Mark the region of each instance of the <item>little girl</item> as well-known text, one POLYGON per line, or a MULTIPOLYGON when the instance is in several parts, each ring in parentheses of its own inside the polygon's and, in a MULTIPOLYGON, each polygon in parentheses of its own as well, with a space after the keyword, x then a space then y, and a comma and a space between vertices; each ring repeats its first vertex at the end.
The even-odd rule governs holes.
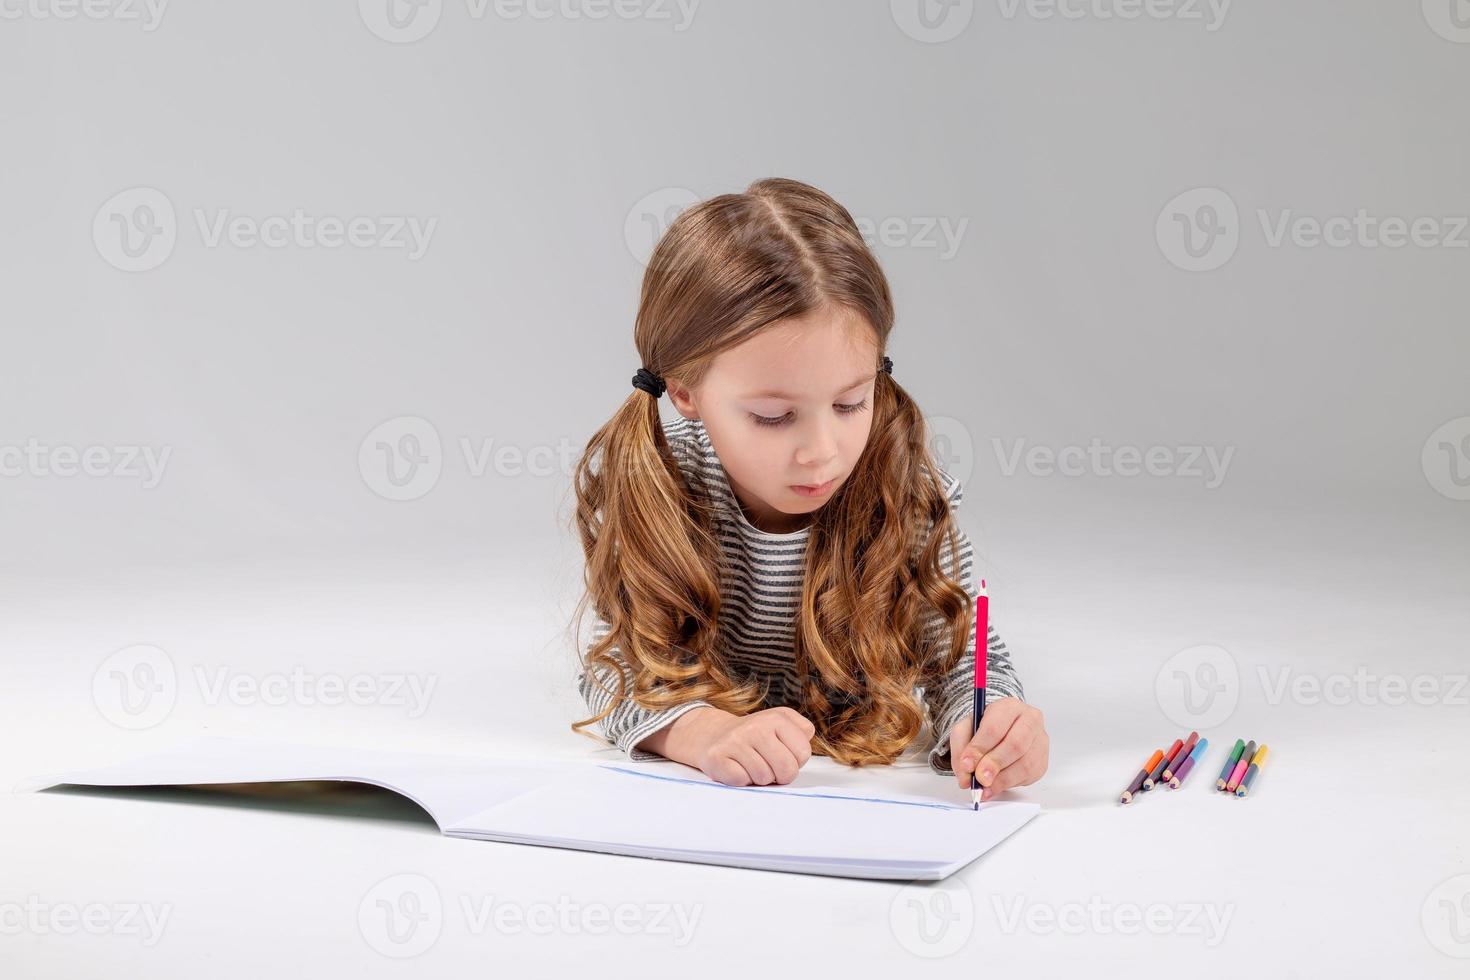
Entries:
POLYGON ((591 440, 576 469, 577 524, 586 559, 586 594, 575 611, 578 626, 590 602, 598 618, 578 682, 592 716, 572 724, 575 731, 594 723, 632 762, 666 758, 696 767, 729 785, 789 783, 814 751, 853 766, 892 763, 923 730, 924 703, 934 737, 928 764, 966 788, 975 772, 987 798, 1038 779, 1047 769, 1049 741, 1038 710, 1028 705, 1004 644, 992 626, 987 639, 989 701, 979 732, 971 737, 975 634, 972 546, 951 515, 962 499, 962 484, 932 463, 920 408, 892 377, 892 361, 884 355, 894 316, 888 283, 847 210, 819 189, 790 179, 766 179, 681 212, 660 240, 646 269, 634 335, 642 366, 632 380, 635 390, 591 440), (662 423, 657 401, 666 390, 680 418, 662 423))

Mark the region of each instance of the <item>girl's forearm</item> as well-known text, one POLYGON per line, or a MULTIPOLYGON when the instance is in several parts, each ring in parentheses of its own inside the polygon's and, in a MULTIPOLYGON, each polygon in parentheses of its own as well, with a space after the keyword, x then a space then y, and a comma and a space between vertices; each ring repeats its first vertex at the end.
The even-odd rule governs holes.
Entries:
POLYGON ((668 725, 640 741, 637 748, 656 753, 668 759, 698 768, 704 749, 708 745, 713 733, 735 715, 711 706, 701 706, 685 712, 668 725))

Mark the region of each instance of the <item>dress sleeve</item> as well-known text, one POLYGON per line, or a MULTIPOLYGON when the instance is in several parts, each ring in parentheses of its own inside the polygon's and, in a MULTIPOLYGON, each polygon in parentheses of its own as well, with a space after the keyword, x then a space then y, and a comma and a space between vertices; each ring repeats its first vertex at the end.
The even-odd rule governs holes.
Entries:
MULTIPOLYGON (((696 700, 666 708, 653 710, 642 707, 630 698, 625 698, 612 712, 594 725, 606 740, 622 751, 627 759, 634 762, 661 760, 663 756, 653 752, 636 748, 637 743, 675 721, 681 715, 697 707, 710 705, 706 700, 696 700)), ((617 677, 607 665, 596 665, 589 663, 578 676, 579 689, 592 716, 601 713, 613 699, 618 688, 617 677)), ((614 645, 607 652, 618 664, 626 683, 626 690, 632 691, 632 673, 618 646, 614 645)), ((593 630, 593 640, 600 640, 610 632, 610 625, 599 615, 593 630)))
MULTIPOLYGON (((949 731, 972 713, 976 641, 973 619, 964 653, 936 688, 924 690, 924 700, 929 711, 935 742, 928 755, 929 765, 937 774, 952 775, 953 769, 950 758, 949 731)), ((1006 646, 992 621, 989 625, 987 640, 987 701, 1008 697, 1023 698, 1024 691, 1006 646)), ((979 594, 973 573, 973 546, 967 534, 956 526, 957 553, 946 546, 941 555, 941 565, 974 601, 979 594)), ((941 622, 936 613, 931 625, 929 649, 938 658, 947 650, 946 639, 940 633, 941 622)), ((953 511, 963 498, 963 487, 957 479, 939 470, 953 511)))

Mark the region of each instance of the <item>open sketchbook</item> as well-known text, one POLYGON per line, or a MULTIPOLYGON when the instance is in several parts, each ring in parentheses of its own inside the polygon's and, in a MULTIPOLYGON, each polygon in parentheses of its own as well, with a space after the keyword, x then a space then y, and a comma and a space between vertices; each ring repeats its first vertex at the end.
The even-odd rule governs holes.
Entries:
POLYGON ((647 770, 646 764, 538 763, 308 744, 251 738, 205 736, 156 753, 99 768, 34 777, 15 787, 18 792, 63 785, 119 787, 336 780, 373 784, 403 795, 425 810, 447 836, 758 869, 865 878, 916 880, 945 878, 992 848, 1036 815, 1038 804, 988 801, 976 813, 970 805, 908 795, 861 796, 851 790, 828 786, 731 787, 707 779, 696 770, 679 767, 698 779, 647 770))

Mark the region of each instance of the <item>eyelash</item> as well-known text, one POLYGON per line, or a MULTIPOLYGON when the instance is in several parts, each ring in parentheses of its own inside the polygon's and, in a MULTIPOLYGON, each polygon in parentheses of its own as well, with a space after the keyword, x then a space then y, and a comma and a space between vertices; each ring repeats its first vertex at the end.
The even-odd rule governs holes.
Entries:
MULTIPOLYGON (((749 413, 757 425, 777 427, 787 424, 790 415, 776 418, 764 417, 754 413, 749 413)), ((840 404, 834 406, 840 414, 847 415, 855 414, 868 408, 868 402, 866 398, 859 403, 846 405, 840 404)))

